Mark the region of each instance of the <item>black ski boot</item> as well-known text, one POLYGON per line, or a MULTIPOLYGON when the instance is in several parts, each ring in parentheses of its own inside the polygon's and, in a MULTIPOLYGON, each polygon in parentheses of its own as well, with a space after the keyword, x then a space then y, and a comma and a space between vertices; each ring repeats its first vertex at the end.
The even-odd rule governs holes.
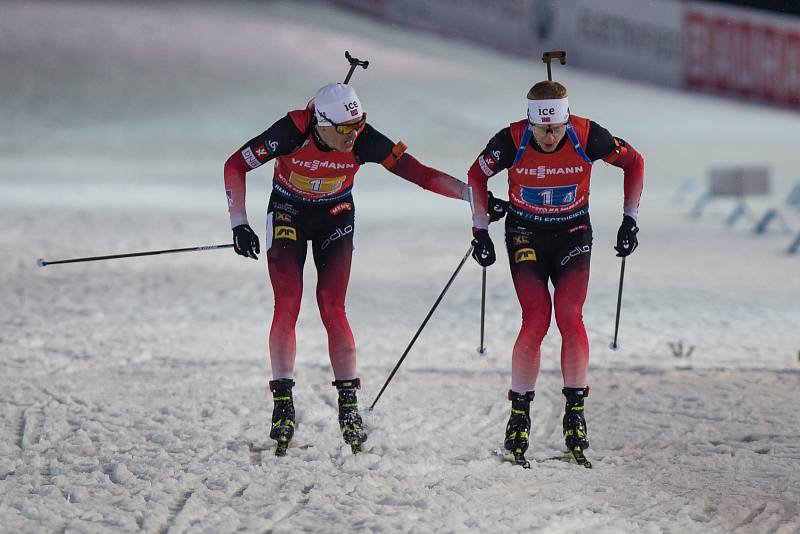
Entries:
POLYGON ((589 447, 587 428, 584 413, 584 399, 588 396, 589 390, 588 386, 583 388, 563 388, 562 392, 566 398, 565 414, 563 420, 563 429, 566 447, 574 460, 579 464, 591 468, 591 463, 585 456, 583 451, 589 447))
POLYGON ((270 434, 270 438, 277 441, 277 446, 275 452, 275 456, 285 456, 295 428, 295 413, 292 394, 292 388, 295 384, 292 379, 277 379, 269 382, 269 386, 273 395, 274 407, 272 417, 272 424, 270 434))
POLYGON ((526 460, 524 455, 528 447, 528 440, 531 423, 530 414, 530 404, 533 400, 535 394, 533 390, 522 394, 509 390, 508 395, 508 399, 512 402, 511 413, 507 425, 505 439, 505 449, 509 451, 513 456, 513 462, 525 468, 530 468, 530 463, 526 460))
POLYGON ((360 379, 357 378, 349 380, 339 380, 331 382, 338 390, 339 425, 342 432, 344 441, 351 446, 351 451, 355 454, 361 451, 361 445, 367 440, 367 436, 363 428, 363 423, 360 415, 358 411, 358 404, 356 390, 360 388, 360 379))

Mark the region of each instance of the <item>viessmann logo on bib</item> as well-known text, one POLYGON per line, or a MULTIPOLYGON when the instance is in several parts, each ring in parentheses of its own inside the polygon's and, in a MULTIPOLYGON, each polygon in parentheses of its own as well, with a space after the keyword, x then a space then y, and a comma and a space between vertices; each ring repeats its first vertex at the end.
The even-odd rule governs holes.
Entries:
POLYGON ((292 158, 292 164, 304 168, 314 171, 321 169, 333 169, 337 170, 352 169, 356 167, 356 165, 352 163, 340 163, 314 159, 316 160, 309 161, 292 158))
POLYGON ((517 167, 514 169, 517 174, 522 175, 533 176, 539 179, 543 179, 548 176, 553 175, 570 175, 584 173, 584 167, 580 165, 579 166, 565 167, 549 167, 542 165, 535 167, 517 167))

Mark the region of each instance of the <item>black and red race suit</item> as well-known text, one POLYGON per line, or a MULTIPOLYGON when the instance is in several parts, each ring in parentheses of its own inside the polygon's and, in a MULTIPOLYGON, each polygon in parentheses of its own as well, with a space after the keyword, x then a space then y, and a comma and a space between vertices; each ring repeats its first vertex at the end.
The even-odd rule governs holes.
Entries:
POLYGON ((518 121, 497 133, 469 169, 469 181, 473 194, 473 228, 488 227, 487 206, 487 180, 504 169, 508 170, 508 214, 505 228, 507 249, 513 282, 522 310, 522 324, 512 354, 512 390, 521 393, 533 390, 539 373, 541 343, 549 328, 553 309, 562 338, 561 367, 565 387, 586 387, 589 353, 588 340, 582 316, 588 285, 592 238, 592 230, 589 215, 589 194, 592 162, 601 159, 624 170, 624 213, 636 219, 643 184, 644 160, 628 143, 611 135, 606 129, 588 119, 571 115, 566 134, 553 152, 544 152, 531 136, 527 146, 521 146, 528 126, 527 120, 518 121), (554 288, 552 298, 548 285, 551 280, 554 288))
POLYGON ((273 188, 268 209, 266 245, 269 274, 275 297, 275 308, 269 336, 269 348, 273 379, 293 377, 296 352, 295 327, 301 303, 304 264, 309 240, 318 276, 316 295, 322 321, 327 331, 330 359, 336 380, 356 379, 355 341, 344 309, 352 257, 355 207, 351 193, 357 171, 364 163, 380 163, 391 172, 424 188, 445 196, 467 200, 469 196, 466 184, 440 171, 422 164, 406 152, 403 142, 395 143, 367 123, 361 128, 351 153, 332 150, 322 141, 315 127, 314 112, 311 104, 305 109, 292 111, 234 153, 225 163, 225 185, 232 227, 247 223, 245 204, 245 174, 274 158, 273 188))

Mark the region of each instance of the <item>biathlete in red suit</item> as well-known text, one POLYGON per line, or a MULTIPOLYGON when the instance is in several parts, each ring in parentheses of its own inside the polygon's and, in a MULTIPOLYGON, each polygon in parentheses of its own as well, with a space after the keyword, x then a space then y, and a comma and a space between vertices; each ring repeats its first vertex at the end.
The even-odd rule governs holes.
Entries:
POLYGON ((638 205, 643 187, 644 159, 633 147, 593 121, 569 113, 566 87, 556 82, 542 81, 533 86, 528 94, 528 118, 514 123, 497 133, 469 169, 468 175, 473 194, 473 257, 484 267, 495 262, 494 246, 487 230, 489 221, 498 219, 506 213, 505 238, 513 282, 522 310, 522 326, 513 349, 511 389, 509 393, 512 409, 505 436, 505 448, 521 458, 528 447, 529 411, 540 367, 540 345, 549 328, 553 308, 562 339, 561 361, 566 407, 563 425, 565 440, 569 450, 579 452, 588 447, 583 399, 588 395, 587 375, 589 354, 588 340, 582 317, 582 310, 587 291, 592 240, 592 230, 589 217, 589 187, 593 161, 602 160, 624 170, 623 221, 619 230, 616 249, 619 256, 628 256, 636 247, 638 205), (508 202, 496 199, 487 192, 487 180, 504 169, 508 170, 508 202), (547 282, 553 282, 552 300, 547 282))
POLYGON ((394 142, 368 124, 360 102, 352 86, 341 84, 330 84, 321 88, 305 109, 292 111, 234 153, 225 163, 224 176, 235 250, 238 254, 256 259, 260 249, 258 237, 248 224, 245 206, 245 173, 274 159, 273 188, 268 208, 266 246, 269 274, 275 297, 275 310, 269 336, 269 348, 273 379, 270 384, 274 402, 271 436, 284 451, 292 437, 295 423, 292 391, 296 348, 295 329, 302 294, 303 270, 309 240, 318 276, 316 295, 322 321, 327 331, 330 359, 339 396, 339 420, 345 441, 357 451, 366 437, 357 409, 356 389, 361 385, 357 377, 355 344, 345 311, 345 300, 352 258, 355 209, 351 189, 360 166, 367 163, 379 163, 394 174, 443 196, 467 200, 470 194, 466 184, 440 171, 422 164, 406 151, 403 142, 394 142))

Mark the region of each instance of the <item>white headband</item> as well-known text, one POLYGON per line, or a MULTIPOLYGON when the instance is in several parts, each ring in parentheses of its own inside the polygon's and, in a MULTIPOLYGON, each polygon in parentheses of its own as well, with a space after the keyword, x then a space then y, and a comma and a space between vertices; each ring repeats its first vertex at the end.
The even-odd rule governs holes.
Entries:
POLYGON ((555 124, 567 122, 569 118, 568 97, 558 99, 528 100, 528 118, 531 123, 536 124, 555 124))

